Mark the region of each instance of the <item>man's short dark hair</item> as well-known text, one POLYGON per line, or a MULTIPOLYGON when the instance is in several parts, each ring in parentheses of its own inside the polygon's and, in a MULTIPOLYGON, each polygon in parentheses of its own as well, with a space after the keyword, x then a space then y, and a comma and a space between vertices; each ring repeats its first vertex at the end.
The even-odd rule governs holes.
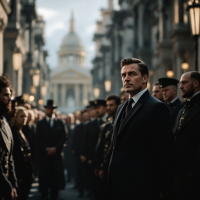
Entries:
POLYGON ((160 86, 160 83, 158 82, 156 82, 152 85, 155 86, 160 86))
POLYGON ((121 102, 120 97, 119 97, 115 95, 111 95, 107 97, 106 100, 106 101, 115 100, 115 102, 118 106, 121 102))
POLYGON ((0 92, 2 92, 2 88, 8 87, 11 88, 11 84, 9 79, 8 78, 4 76, 0 76, 0 92))
POLYGON ((197 80, 199 83, 199 88, 200 86, 200 73, 196 71, 192 72, 191 71, 190 79, 194 80, 193 81, 197 80))
POLYGON ((135 58, 124 58, 123 60, 122 58, 121 64, 121 68, 122 68, 126 65, 132 64, 136 63, 134 64, 138 64, 139 68, 139 70, 141 73, 142 77, 145 75, 149 75, 148 67, 147 66, 142 60, 135 58))

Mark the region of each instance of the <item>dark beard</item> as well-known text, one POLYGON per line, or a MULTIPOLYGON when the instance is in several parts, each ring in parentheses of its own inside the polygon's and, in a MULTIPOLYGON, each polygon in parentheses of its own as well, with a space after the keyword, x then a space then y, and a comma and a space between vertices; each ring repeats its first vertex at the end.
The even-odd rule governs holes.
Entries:
POLYGON ((183 95, 181 96, 184 98, 190 99, 194 94, 195 92, 194 88, 191 87, 191 90, 187 92, 183 95))
POLYGON ((0 115, 3 115, 11 111, 11 102, 10 102, 6 104, 2 104, 4 103, 0 102, 0 109, 1 107, 0 111, 0 115))

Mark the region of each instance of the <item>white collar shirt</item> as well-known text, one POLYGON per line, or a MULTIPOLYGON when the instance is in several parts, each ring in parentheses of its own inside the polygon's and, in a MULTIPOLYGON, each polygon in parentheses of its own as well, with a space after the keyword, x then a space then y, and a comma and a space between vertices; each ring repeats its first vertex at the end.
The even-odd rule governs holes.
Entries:
POLYGON ((46 118, 47 122, 50 123, 50 127, 52 128, 54 123, 55 116, 53 115, 50 119, 47 115, 46 118))
POLYGON ((133 108, 140 98, 147 90, 147 88, 144 89, 138 93, 134 96, 132 98, 134 102, 132 104, 132 108, 133 108))

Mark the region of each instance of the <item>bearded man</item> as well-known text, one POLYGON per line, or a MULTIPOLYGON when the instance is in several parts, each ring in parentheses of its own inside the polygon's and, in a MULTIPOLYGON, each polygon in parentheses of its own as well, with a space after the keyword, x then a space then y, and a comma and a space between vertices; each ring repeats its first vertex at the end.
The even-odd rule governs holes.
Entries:
POLYGON ((9 126, 4 117, 5 114, 11 110, 11 92, 10 90, 11 86, 10 82, 6 77, 2 76, 0 76, 0 200, 4 199, 5 198, 11 200, 16 200, 17 196, 16 187, 17 189, 17 181, 16 177, 15 172, 13 157, 13 144, 14 146, 13 140, 12 133, 9 126))

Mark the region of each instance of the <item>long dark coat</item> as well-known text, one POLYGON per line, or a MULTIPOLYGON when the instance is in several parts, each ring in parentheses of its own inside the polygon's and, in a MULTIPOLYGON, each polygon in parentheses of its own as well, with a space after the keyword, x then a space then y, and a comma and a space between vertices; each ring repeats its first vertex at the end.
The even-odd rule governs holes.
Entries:
POLYGON ((106 200, 130 200, 134 199, 139 200, 154 200, 159 199, 159 192, 165 193, 171 190, 173 179, 173 173, 174 159, 173 136, 170 109, 166 105, 150 95, 149 91, 146 91, 134 106, 122 123, 120 123, 123 114, 128 103, 127 101, 118 108, 114 125, 113 151, 109 168, 108 183, 106 195, 106 200))
POLYGON ((100 127, 104 122, 102 121, 100 122, 96 119, 92 121, 87 123, 84 130, 84 135, 82 151, 82 155, 86 156, 87 160, 92 160, 92 161, 94 165, 95 157, 95 149, 98 141, 99 135, 100 127))
POLYGON ((200 199, 200 194, 199 190, 200 186, 200 94, 197 94, 191 101, 190 106, 185 110, 185 114, 181 118, 182 111, 185 107, 179 111, 174 128, 175 138, 175 147, 177 155, 176 164, 176 172, 175 177, 177 193, 177 200, 181 199, 182 200, 189 200, 187 199, 195 200, 200 199))
POLYGON ((65 185, 64 168, 64 157, 63 150, 67 140, 67 130, 63 122, 59 119, 55 118, 54 121, 53 126, 50 131, 49 128, 48 123, 45 117, 44 119, 38 122, 37 125, 37 138, 39 153, 39 188, 41 192, 46 190, 48 187, 60 190, 64 189, 65 185), (47 156, 46 152, 46 148, 48 148, 49 147, 55 147, 57 151, 55 155, 53 156, 47 156))
POLYGON ((15 169, 13 157, 13 151, 14 143, 12 133, 8 124, 4 118, 0 118, 0 199, 11 194, 12 188, 13 187, 17 188, 18 187, 17 180, 15 172, 15 169))

